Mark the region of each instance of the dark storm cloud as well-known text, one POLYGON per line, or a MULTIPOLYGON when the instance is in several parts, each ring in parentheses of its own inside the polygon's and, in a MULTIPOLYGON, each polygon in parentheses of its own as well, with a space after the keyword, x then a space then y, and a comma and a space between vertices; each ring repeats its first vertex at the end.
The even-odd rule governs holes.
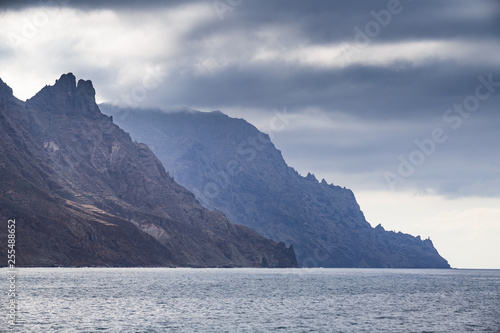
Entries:
MULTIPOLYGON (((471 1, 467 0, 417 1, 408 0, 336 1, 318 0, 314 1, 290 0, 260 1, 241 0, 235 1, 220 0, 219 3, 226 4, 229 10, 224 10, 224 24, 213 24, 212 29, 225 29, 229 26, 247 29, 264 24, 290 23, 299 26, 300 30, 311 42, 326 43, 342 40, 348 40, 356 34, 353 28, 357 26, 364 30, 366 24, 375 19, 372 13, 386 12, 391 5, 400 12, 390 15, 389 23, 377 38, 384 40, 414 38, 412 39, 433 38, 485 38, 498 37, 500 32, 500 2, 493 0, 471 1)), ((20 8, 43 5, 54 6, 64 6, 90 10, 97 9, 150 9, 196 3, 213 4, 218 2, 210 0, 151 0, 147 1, 135 0, 116 1, 112 0, 3 0, 0 8, 20 8)))
MULTIPOLYGON (((187 73, 173 72, 168 82, 162 89, 157 98, 164 98, 173 104, 212 105, 223 107, 239 106, 244 107, 256 107, 268 109, 286 107, 293 111, 308 107, 319 107, 326 110, 342 110, 365 117, 374 118, 416 118, 440 115, 454 103, 461 102, 467 96, 473 93, 478 83, 478 75, 486 76, 491 73, 491 68, 479 65, 458 67, 453 64, 437 61, 419 67, 395 68, 364 66, 353 66, 343 69, 319 70, 278 64, 258 66, 233 66, 212 75, 191 75, 187 73)), ((150 100, 151 104, 159 104, 162 100, 150 100)), ((500 82, 500 70, 494 78, 500 82)))
MULTIPOLYGON (((500 75, 500 67, 471 59, 442 59, 437 55, 418 64, 406 59, 383 65, 367 65, 354 63, 344 68, 313 68, 295 63, 285 63, 278 60, 257 64, 241 61, 209 73, 198 73, 188 70, 190 64, 179 61, 178 68, 172 71, 169 82, 165 83, 164 90, 149 100, 150 105, 160 103, 163 96, 168 103, 203 106, 217 105, 221 107, 240 106, 251 106, 271 109, 283 105, 293 108, 317 106, 327 109, 341 109, 368 116, 397 117, 404 113, 423 116, 440 112, 451 103, 462 100, 475 87, 477 76, 492 73, 500 75)), ((231 11, 225 12, 223 21, 209 21, 194 28, 185 38, 186 45, 203 42, 215 36, 222 39, 231 34, 239 34, 242 43, 233 47, 243 49, 248 46, 248 53, 260 43, 278 43, 278 50, 293 53, 298 42, 304 48, 316 45, 330 45, 337 42, 353 43, 356 25, 363 30, 366 23, 375 20, 370 11, 380 12, 387 9, 389 1, 352 2, 313 1, 282 1, 243 1, 231 11), (269 41, 256 36, 258 30, 264 27, 283 29, 284 33, 269 41), (286 34, 287 29, 293 29, 293 34, 286 34)), ((392 16, 391 22, 370 42, 379 44, 418 41, 429 39, 465 43, 454 47, 474 48, 478 45, 468 45, 468 41, 489 40, 496 41, 500 36, 498 9, 500 5, 495 1, 478 1, 473 4, 469 1, 416 1, 400 0, 401 13, 392 16)), ((225 44, 220 50, 213 51, 218 57, 231 56, 232 49, 225 44)), ((136 2, 131 1, 120 4, 133 6, 136 2)), ((460 52, 464 49, 451 49, 449 53, 460 52)), ((487 54, 489 50, 480 50, 479 53, 487 54)), ((113 4, 104 2, 103 6, 113 4)))
MULTIPOLYGON (((464 0, 426 1, 418 1, 403 0, 394 2, 400 14, 392 14, 387 27, 383 28, 379 38, 383 39, 430 38, 479 37, 498 36, 500 5, 496 0, 475 2, 464 0), (484 14, 478 19, 474 11, 479 11, 484 14)), ((387 12, 388 6, 391 1, 384 0, 368 1, 296 1, 292 2, 284 0, 281 1, 255 2, 248 1, 243 3, 244 9, 235 13, 242 24, 248 27, 247 23, 252 22, 256 24, 279 22, 291 22, 300 25, 305 35, 318 42, 326 43, 336 40, 347 40, 356 32, 352 29, 357 26, 364 30, 367 23, 374 20, 372 11, 379 14, 383 11, 387 12)))
MULTIPOLYGON (((312 43, 329 43, 337 41, 352 41, 357 31, 353 30, 356 26, 364 31, 368 22, 375 21, 375 16, 387 11, 389 0, 380 0, 367 2, 363 1, 282 1, 244 1, 233 11, 226 13, 224 24, 219 26, 214 24, 213 29, 226 29, 230 26, 249 30, 258 25, 292 24, 298 27, 302 35, 307 37, 312 43)), ((500 3, 494 0, 474 2, 463 0, 431 1, 418 1, 400 0, 397 7, 400 12, 382 20, 388 20, 387 26, 382 27, 378 40, 389 40, 439 38, 493 38, 499 36, 500 3)))

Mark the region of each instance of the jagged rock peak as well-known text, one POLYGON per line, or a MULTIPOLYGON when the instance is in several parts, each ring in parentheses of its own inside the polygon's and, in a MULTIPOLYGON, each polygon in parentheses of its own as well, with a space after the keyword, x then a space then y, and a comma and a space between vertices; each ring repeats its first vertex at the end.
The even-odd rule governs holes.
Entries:
POLYGON ((74 93, 78 91, 79 92, 88 94, 91 99, 95 97, 95 90, 91 80, 86 80, 80 79, 76 84, 76 78, 73 73, 69 72, 71 73, 64 74, 56 81, 53 87, 58 91, 69 93, 74 93))
POLYGON ((71 73, 64 74, 57 80, 56 81, 53 87, 58 90, 64 92, 73 93, 76 89, 76 77, 70 72, 71 73))
POLYGON ((318 182, 318 181, 314 174, 308 173, 306 177, 305 176, 306 180, 318 182))
POLYGON ((43 112, 50 112, 54 114, 79 114, 91 118, 97 118, 103 116, 100 112, 95 100, 95 90, 91 81, 81 79, 76 84, 76 78, 72 73, 62 74, 53 86, 46 86, 27 102, 43 112))
POLYGON ((76 86, 77 91, 81 91, 83 93, 88 94, 93 100, 95 97, 95 90, 94 88, 91 80, 85 80, 81 79, 78 81, 77 88, 76 86))
POLYGON ((5 84, 1 78, 0 77, 0 102, 2 102, 13 97, 13 91, 6 83, 5 84))

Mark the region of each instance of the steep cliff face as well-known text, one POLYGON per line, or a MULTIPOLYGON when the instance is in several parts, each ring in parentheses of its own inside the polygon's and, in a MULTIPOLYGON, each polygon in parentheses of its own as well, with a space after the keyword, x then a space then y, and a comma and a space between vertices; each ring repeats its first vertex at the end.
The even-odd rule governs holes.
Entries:
POLYGON ((438 254, 431 241, 405 234, 385 231, 382 227, 372 228, 365 219, 352 191, 317 180, 313 175, 301 176, 293 169, 287 166, 279 150, 275 148, 267 135, 258 131, 255 127, 241 119, 233 119, 218 111, 209 113, 191 111, 167 113, 151 110, 130 110, 101 105, 103 112, 115 116, 116 121, 136 139, 148 144, 178 182, 193 192, 205 206, 220 209, 231 221, 249 226, 265 236, 293 245, 300 265, 308 267, 449 267, 448 262, 438 254))
MULTIPOLYGON (((16 218, 18 265, 39 265, 186 266, 206 267, 211 266, 293 267, 297 265, 293 248, 286 248, 284 244, 267 239, 247 227, 231 224, 220 211, 210 211, 201 206, 192 193, 173 181, 160 162, 146 145, 131 141, 130 136, 113 123, 111 118, 102 114, 95 102, 95 91, 90 81, 78 80, 70 73, 62 76, 53 86, 46 86, 32 98, 23 103, 12 96, 12 89, 0 81, 0 135, 2 142, 0 153, 0 218, 3 226, 10 219, 16 218)), ((5 240, 7 227, 0 229, 0 237, 5 240)), ((0 247, 5 248, 7 242, 1 241, 0 247)))

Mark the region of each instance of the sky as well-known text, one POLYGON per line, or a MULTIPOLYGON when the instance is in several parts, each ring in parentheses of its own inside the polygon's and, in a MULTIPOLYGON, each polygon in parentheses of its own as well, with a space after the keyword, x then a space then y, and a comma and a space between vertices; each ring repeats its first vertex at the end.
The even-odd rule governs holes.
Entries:
POLYGON ((13 88, 15 96, 24 101, 65 73, 72 72, 79 78, 92 80, 97 92, 97 101, 133 107, 157 107, 167 110, 188 107, 203 111, 219 110, 231 116, 245 119, 269 134, 289 165, 304 175, 310 172, 330 183, 352 189, 368 221, 374 226, 380 223, 387 229, 431 238, 439 252, 456 268, 500 268, 500 1, 492 0, 403 0, 343 1, 251 0, 115 1, 41 0, 41 1, 0 1, 0 78, 13 88))

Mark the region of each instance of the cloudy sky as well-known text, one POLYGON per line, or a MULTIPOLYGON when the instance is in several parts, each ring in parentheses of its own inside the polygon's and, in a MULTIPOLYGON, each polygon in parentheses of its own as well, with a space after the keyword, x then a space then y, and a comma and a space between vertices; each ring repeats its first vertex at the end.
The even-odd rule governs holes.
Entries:
POLYGON ((399 1, 192 0, 188 1, 111 1, 44 0, 40 1, 2 1, 0 6, 0 78, 14 89, 14 94, 24 101, 47 84, 52 84, 62 73, 73 72, 78 78, 91 79, 97 91, 98 102, 110 102, 126 106, 172 109, 187 106, 204 111, 219 110, 232 116, 244 118, 269 134, 289 164, 303 174, 312 172, 331 183, 352 188, 368 220, 373 226, 381 222, 386 228, 431 238, 437 248, 453 267, 500 268, 500 2, 495 0, 399 1))

